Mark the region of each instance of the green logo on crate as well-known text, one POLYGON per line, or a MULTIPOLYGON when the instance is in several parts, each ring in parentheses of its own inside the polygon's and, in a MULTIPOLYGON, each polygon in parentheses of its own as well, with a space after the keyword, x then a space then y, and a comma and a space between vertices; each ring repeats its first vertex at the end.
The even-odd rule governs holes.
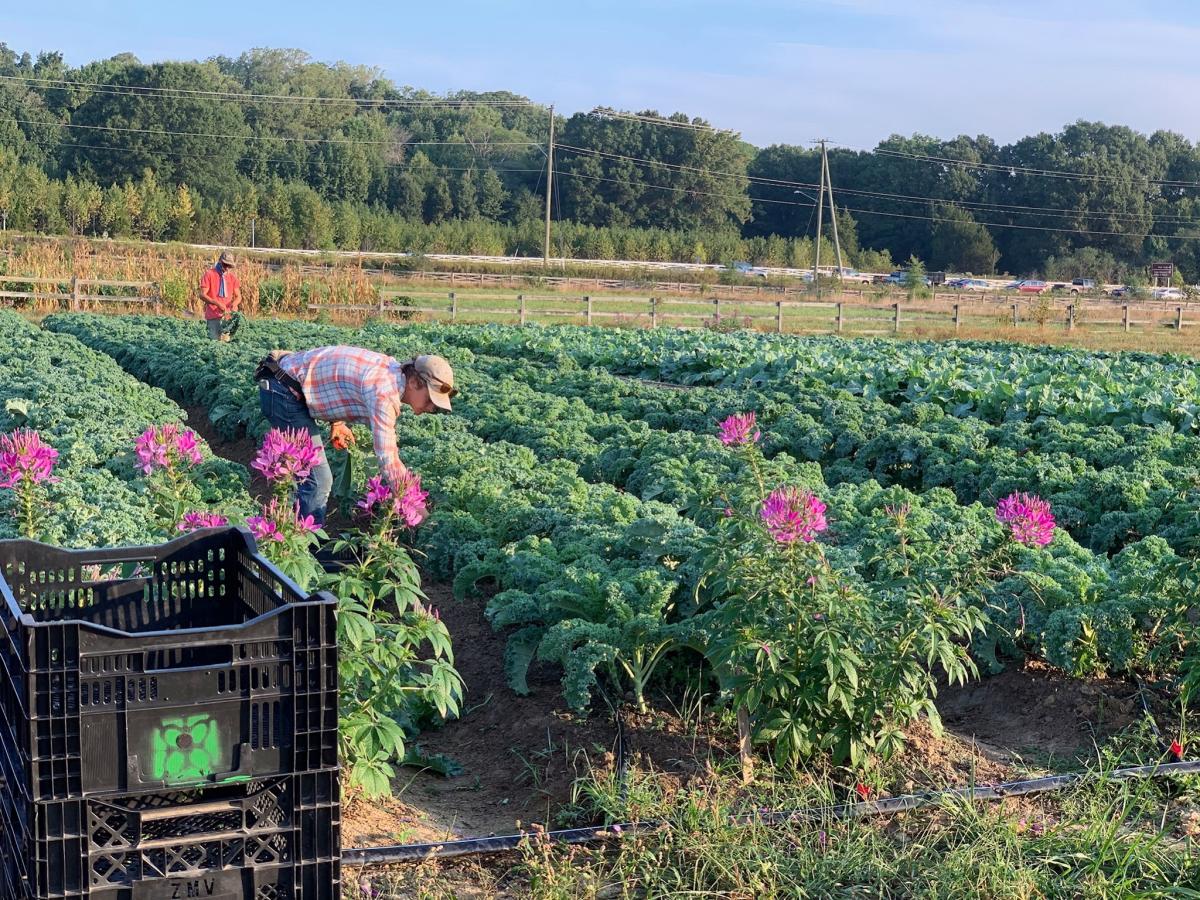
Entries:
POLYGON ((207 713, 188 717, 163 720, 151 736, 151 777, 169 784, 180 784, 207 780, 216 769, 221 750, 219 730, 212 716, 207 713))

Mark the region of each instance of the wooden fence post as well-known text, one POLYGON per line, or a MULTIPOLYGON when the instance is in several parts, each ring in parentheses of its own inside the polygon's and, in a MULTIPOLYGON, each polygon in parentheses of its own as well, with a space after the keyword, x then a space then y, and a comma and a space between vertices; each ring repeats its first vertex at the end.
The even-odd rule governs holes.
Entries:
POLYGON ((1073 303, 1068 305, 1068 321, 1067 323, 1068 331, 1074 331, 1075 326, 1076 305, 1073 303))
POLYGON ((156 315, 161 315, 162 311, 162 297, 161 284, 157 283, 154 283, 152 288, 154 300, 153 305, 154 311, 156 315))
POLYGON ((713 300, 714 308, 714 315, 715 321, 719 323, 721 317, 720 306, 720 298, 716 296, 713 300))
POLYGON ((80 289, 78 276, 73 275, 71 279, 71 293, 72 291, 71 308, 74 312, 80 310, 80 289))
POLYGON ((381 319, 384 315, 385 311, 385 297, 384 293, 381 289, 378 295, 378 313, 381 319))
POLYGON ((844 316, 843 303, 839 301, 836 305, 836 330, 838 334, 842 333, 844 324, 844 316))
POLYGON ((451 314, 452 322, 456 321, 457 317, 458 309, 456 294, 455 292, 449 292, 449 298, 451 305, 451 314))
POLYGON ((651 328, 658 328, 658 316, 657 305, 658 301, 656 297, 652 296, 650 298, 650 308, 651 328))
POLYGON ((586 312, 586 324, 590 327, 593 323, 593 308, 591 295, 584 297, 585 308, 586 312))
POLYGON ((953 315, 954 325, 956 332, 960 329, 961 321, 960 303, 955 303, 953 307, 953 315))
POLYGON ((1015 303, 1012 306, 1012 321, 1013 327, 1018 327, 1019 323, 1019 311, 1019 304, 1015 303))
POLYGON ((1177 306, 1176 314, 1176 321, 1175 325, 1177 332, 1181 332, 1183 325, 1183 306, 1177 306))
POLYGON ((1125 332, 1128 332, 1130 328, 1130 306, 1126 303, 1123 307, 1123 327, 1125 332))
POLYGON ((899 302, 893 304, 894 308, 894 332, 898 333, 900 330, 901 315, 899 302))
POLYGON ((776 300, 776 333, 783 333, 783 300, 776 300))
POLYGON ((526 306, 524 294, 518 294, 517 298, 519 307, 519 323, 522 327, 526 325, 526 306))

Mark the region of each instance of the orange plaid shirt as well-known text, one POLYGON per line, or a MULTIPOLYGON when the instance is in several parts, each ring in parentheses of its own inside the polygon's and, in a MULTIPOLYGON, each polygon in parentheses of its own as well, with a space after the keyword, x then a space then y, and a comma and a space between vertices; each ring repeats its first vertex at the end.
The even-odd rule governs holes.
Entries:
POLYGON ((280 362, 281 369, 300 383, 309 412, 314 418, 329 421, 342 421, 371 425, 374 449, 382 472, 390 484, 398 485, 405 468, 398 454, 395 423, 400 411, 405 379, 399 362, 387 355, 350 346, 332 346, 288 354, 280 362))

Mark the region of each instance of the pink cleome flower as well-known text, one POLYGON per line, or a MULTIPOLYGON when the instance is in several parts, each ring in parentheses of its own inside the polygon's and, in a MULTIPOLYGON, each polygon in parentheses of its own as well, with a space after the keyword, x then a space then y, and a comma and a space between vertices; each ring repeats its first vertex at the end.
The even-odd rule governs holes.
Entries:
POLYGON ((312 436, 304 429, 271 429, 265 436, 261 447, 251 466, 272 482, 290 482, 301 481, 308 477, 312 470, 320 461, 321 449, 313 443, 312 436))
POLYGON ((1009 526, 1013 539, 1022 544, 1031 547, 1048 545, 1053 539, 1055 528, 1055 519, 1048 502, 1035 495, 1019 492, 1015 492, 997 503, 995 516, 1000 523, 1009 526))
POLYGON ((32 485, 55 480, 51 474, 59 453, 56 449, 44 442, 37 430, 19 429, 11 433, 0 435, 0 488, 13 488, 23 483, 32 485))
POLYGON ((285 539, 276 522, 265 516, 251 516, 246 519, 246 525, 257 540, 281 542, 285 539))
POLYGON ((157 469, 168 469, 179 463, 197 466, 202 460, 197 436, 193 430, 182 428, 178 423, 168 423, 161 426, 152 426, 144 431, 134 443, 139 465, 145 475, 150 475, 157 469))
POLYGON ((210 528, 223 527, 229 524, 228 519, 221 514, 199 511, 186 513, 177 527, 180 532, 190 532, 202 529, 210 528))
POLYGON ((815 540, 816 536, 827 528, 826 504, 809 491, 788 486, 772 491, 763 503, 761 517, 772 538, 779 543, 790 544, 798 540, 809 543, 815 540))
POLYGON ((427 503, 428 493, 421 488, 420 476, 410 472, 406 472, 398 488, 394 488, 379 477, 369 478, 366 495, 355 506, 368 516, 387 514, 394 516, 410 527, 417 527, 428 515, 427 503))
POLYGON ((731 415, 720 423, 719 440, 726 446, 737 446, 757 443, 761 438, 761 433, 756 426, 756 412, 751 412, 731 415))
POLYGON ((301 517, 298 506, 275 498, 262 507, 261 514, 246 518, 246 524, 257 540, 283 542, 290 535, 302 532, 315 533, 321 529, 312 515, 301 517))

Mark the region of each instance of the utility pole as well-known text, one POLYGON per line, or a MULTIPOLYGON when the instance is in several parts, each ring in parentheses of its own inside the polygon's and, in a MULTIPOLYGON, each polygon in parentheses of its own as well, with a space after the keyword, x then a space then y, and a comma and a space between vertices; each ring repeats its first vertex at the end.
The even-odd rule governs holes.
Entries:
POLYGON ((545 218, 544 257, 543 261, 544 267, 548 266, 550 254, 551 232, 551 209, 554 154, 554 131, 555 127, 554 108, 553 103, 549 109, 550 120, 549 125, 549 137, 547 151, 547 172, 545 218))
POLYGON ((823 171, 825 175, 825 185, 828 191, 831 216, 835 246, 839 281, 841 277, 843 265, 836 215, 836 208, 834 200, 825 139, 821 143, 823 163, 823 171))
POLYGON ((813 274, 813 283, 815 288, 817 301, 820 301, 821 291, 819 277, 819 268, 822 230, 823 226, 823 216, 825 172, 824 144, 822 140, 821 171, 817 202, 817 220, 813 274))
POLYGON ((256 236, 255 232, 256 224, 256 219, 252 217, 250 221, 250 245, 253 249, 256 245, 256 236))

